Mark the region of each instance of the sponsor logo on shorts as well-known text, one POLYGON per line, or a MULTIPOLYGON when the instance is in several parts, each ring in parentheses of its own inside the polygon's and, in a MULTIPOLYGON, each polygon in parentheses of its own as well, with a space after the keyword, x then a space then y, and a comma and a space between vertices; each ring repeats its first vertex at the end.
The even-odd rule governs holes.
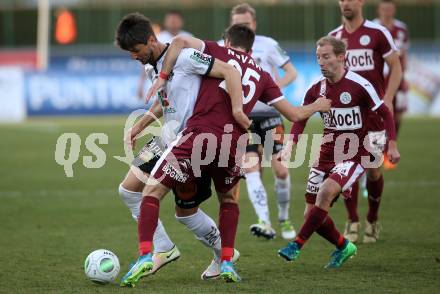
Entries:
POLYGON ((271 129, 281 124, 282 124, 282 119, 279 117, 273 117, 275 118, 270 118, 265 120, 260 123, 260 128, 264 130, 269 129, 271 129))
POLYGON ((381 154, 385 150, 386 140, 386 134, 385 130, 381 130, 383 131, 372 132, 368 132, 368 138, 370 145, 370 149, 372 149, 368 151, 375 153, 376 154, 381 154))
POLYGON ((329 129, 338 130, 354 130, 362 128, 362 118, 360 108, 359 106, 349 108, 331 108, 330 111, 323 114, 324 127, 329 129))
POLYGON ((307 184, 306 191, 307 193, 316 194, 317 194, 321 185, 324 180, 324 175, 326 174, 322 171, 312 168, 309 173, 309 176, 307 184))
POLYGON ((375 68, 374 63, 373 54, 373 50, 371 49, 349 49, 351 50, 347 50, 346 59, 345 63, 348 68, 353 71, 363 71, 372 70, 375 68))
POLYGON ((173 179, 179 182, 184 183, 186 182, 189 176, 189 175, 178 170, 172 165, 168 163, 162 167, 162 172, 173 179))
POLYGON ((336 165, 331 171, 331 173, 337 174, 341 176, 341 178, 346 177, 349 175, 349 172, 352 167, 354 163, 355 162, 344 162, 336 165))
POLYGON ((236 177, 226 177, 225 180, 225 184, 228 185, 232 184, 235 178, 236 177))

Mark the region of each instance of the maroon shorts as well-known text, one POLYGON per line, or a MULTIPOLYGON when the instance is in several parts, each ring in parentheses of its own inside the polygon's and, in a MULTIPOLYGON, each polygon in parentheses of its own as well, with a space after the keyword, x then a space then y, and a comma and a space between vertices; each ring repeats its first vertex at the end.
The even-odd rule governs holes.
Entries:
POLYGON ((203 132, 195 129, 185 130, 179 135, 175 141, 170 144, 158 161, 151 173, 152 177, 164 185, 171 189, 200 177, 202 172, 210 175, 214 183, 216 191, 220 193, 225 193, 231 190, 238 182, 243 175, 243 171, 237 164, 233 156, 234 152, 225 160, 222 161, 218 159, 223 157, 219 156, 221 145, 220 138, 212 133, 203 132))
POLYGON ((307 203, 311 204, 315 204, 317 195, 320 187, 326 178, 330 178, 337 182, 341 187, 341 191, 346 199, 347 198, 350 197, 351 187, 362 175, 365 171, 361 164, 351 161, 346 161, 336 165, 332 162, 326 163, 319 162, 318 166, 310 168, 309 176, 307 184, 305 198, 307 203))

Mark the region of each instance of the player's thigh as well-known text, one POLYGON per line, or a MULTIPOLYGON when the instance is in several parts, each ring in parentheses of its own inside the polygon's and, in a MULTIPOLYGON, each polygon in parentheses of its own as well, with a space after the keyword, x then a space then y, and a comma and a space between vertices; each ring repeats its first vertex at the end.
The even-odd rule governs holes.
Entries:
POLYGON ((220 203, 238 203, 235 196, 236 193, 239 188, 239 186, 238 181, 229 191, 223 192, 217 191, 217 193, 219 200, 220 203))
POLYGON ((129 170, 121 184, 123 188, 129 191, 136 192, 142 192, 143 189, 145 185, 140 176, 143 175, 144 177, 148 177, 149 175, 145 173, 144 173, 139 169, 133 166, 129 168, 129 170))
POLYGON ((245 157, 246 166, 245 171, 247 173, 255 172, 260 170, 260 156, 257 151, 248 151, 250 152, 246 152, 245 157))
POLYGON ((329 209, 333 203, 334 199, 339 195, 342 189, 341 185, 337 182, 331 178, 327 178, 322 184, 317 195, 316 202, 316 206, 317 206, 325 210, 329 209))

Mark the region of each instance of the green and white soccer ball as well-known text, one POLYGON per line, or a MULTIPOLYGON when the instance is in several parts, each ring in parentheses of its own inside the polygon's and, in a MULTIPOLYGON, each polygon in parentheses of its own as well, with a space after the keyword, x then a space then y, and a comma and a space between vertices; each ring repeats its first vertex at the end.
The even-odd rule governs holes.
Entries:
POLYGON ((99 284, 106 284, 111 282, 115 280, 120 270, 120 266, 118 258, 114 253, 108 250, 104 249, 99 249, 90 253, 87 257, 85 261, 84 268, 86 276, 92 281, 99 284))

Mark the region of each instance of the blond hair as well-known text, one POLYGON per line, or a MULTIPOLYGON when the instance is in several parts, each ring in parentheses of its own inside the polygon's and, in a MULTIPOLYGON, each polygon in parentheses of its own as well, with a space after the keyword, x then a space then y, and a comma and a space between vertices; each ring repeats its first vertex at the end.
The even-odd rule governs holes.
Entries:
POLYGON ((334 54, 337 55, 345 55, 346 53, 346 43, 343 41, 334 37, 330 36, 326 36, 321 38, 316 42, 317 47, 318 46, 323 46, 328 45, 332 46, 334 54))
POLYGON ((250 13, 254 21, 256 20, 256 11, 250 4, 246 3, 242 3, 233 7, 231 11, 231 19, 233 15, 240 14, 250 13))

